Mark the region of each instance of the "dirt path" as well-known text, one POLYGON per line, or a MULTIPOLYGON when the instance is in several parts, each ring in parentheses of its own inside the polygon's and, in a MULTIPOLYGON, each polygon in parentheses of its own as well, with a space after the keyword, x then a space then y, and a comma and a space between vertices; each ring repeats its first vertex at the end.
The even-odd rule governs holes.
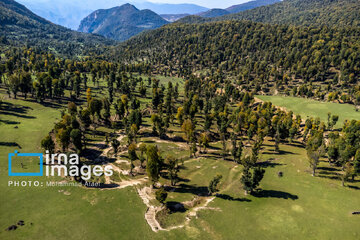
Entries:
POLYGON ((148 181, 148 177, 143 177, 145 178, 137 179, 127 180, 119 182, 110 181, 112 182, 110 183, 114 183, 118 185, 118 186, 113 188, 109 188, 109 190, 117 189, 121 189, 132 186, 139 185, 146 183, 148 181))
POLYGON ((188 217, 195 217, 197 216, 197 212, 200 210, 207 209, 214 209, 216 208, 211 208, 206 206, 216 198, 214 197, 210 197, 208 198, 207 198, 204 205, 202 206, 195 207, 190 210, 188 214, 188 217))
MULTIPOLYGON (((108 157, 108 153, 112 150, 112 147, 110 143, 109 143, 107 147, 108 148, 105 148, 102 152, 95 160, 95 161, 100 162, 104 162, 104 160, 108 157)), ((117 139, 120 143, 122 140, 125 136, 126 135, 120 134, 120 135, 117 139)), ((94 149, 98 150, 100 150, 95 147, 91 147, 94 149)), ((105 146, 105 142, 100 142, 100 144, 104 144, 105 146)))
MULTIPOLYGON (((112 181, 110 177, 109 176, 105 176, 105 184, 109 184, 113 183, 119 185, 116 187, 110 189, 120 189, 145 183, 148 179, 147 177, 146 177, 139 179, 126 180, 119 182, 112 181)), ((103 166, 103 167, 107 166, 111 166, 113 170, 123 175, 129 175, 129 170, 125 170, 121 169, 113 164, 114 163, 110 163, 103 166)), ((112 148, 113 147, 109 144, 107 148, 99 156, 96 160, 98 161, 98 160, 102 161, 107 157, 109 152, 112 148)), ((116 139, 120 142, 122 141, 125 136, 124 134, 120 134, 120 136, 116 139)), ((116 163, 123 163, 130 164, 127 160, 116 160, 116 163)), ((125 150, 124 153, 126 152, 125 150)))
MULTIPOLYGON (((210 197, 206 199, 205 203, 200 206, 195 207, 190 210, 187 215, 184 224, 179 225, 166 228, 161 227, 160 223, 158 222, 156 218, 156 214, 163 209, 163 207, 155 206, 151 205, 150 201, 155 199, 151 195, 151 191, 153 190, 149 187, 145 187, 141 189, 137 189, 137 191, 140 197, 148 208, 147 209, 144 217, 147 222, 151 228, 154 232, 163 231, 168 231, 179 228, 182 228, 189 224, 189 223, 193 217, 197 217, 197 212, 201 210, 209 209, 214 210, 219 210, 221 209, 208 207, 208 204, 213 201, 216 197, 210 197)), ((191 205, 192 200, 187 202, 182 203, 191 205)))
POLYGON ((121 169, 113 164, 111 163, 107 165, 109 165, 114 169, 112 170, 116 171, 121 174, 125 175, 129 175, 130 171, 129 170, 125 170, 121 169))
POLYGON ((150 187, 145 187, 141 189, 137 189, 139 195, 142 200, 143 200, 144 204, 148 207, 145 214, 145 219, 151 228, 154 232, 158 232, 160 230, 166 230, 162 228, 159 223, 156 219, 156 213, 161 210, 161 207, 158 207, 152 206, 149 201, 154 199, 151 195, 150 197, 151 189, 150 187))

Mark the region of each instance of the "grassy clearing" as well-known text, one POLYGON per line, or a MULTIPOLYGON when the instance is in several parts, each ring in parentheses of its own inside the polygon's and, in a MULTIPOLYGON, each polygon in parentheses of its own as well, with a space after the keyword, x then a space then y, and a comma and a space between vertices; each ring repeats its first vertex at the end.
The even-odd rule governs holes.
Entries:
POLYGON ((259 95, 255 96, 263 101, 268 101, 272 102, 275 106, 283 107, 294 112, 296 114, 300 114, 304 120, 308 117, 320 117, 321 121, 327 122, 327 115, 329 111, 331 114, 339 116, 339 120, 337 126, 338 127, 342 126, 343 122, 348 119, 360 120, 360 112, 356 112, 354 106, 349 104, 343 104, 326 102, 322 102, 314 100, 302 98, 293 97, 273 96, 265 96, 259 95))
MULTIPOLYGON (((309 172, 305 149, 289 145, 280 145, 284 155, 273 155, 273 143, 268 142, 266 147, 262 151, 262 161, 270 161, 265 164, 266 168, 266 174, 261 186, 262 190, 257 196, 245 196, 241 189, 239 180, 241 169, 231 162, 207 158, 187 162, 181 176, 189 180, 182 183, 191 186, 197 186, 189 189, 187 194, 198 191, 207 186, 209 180, 217 173, 223 174, 224 178, 222 182, 220 195, 209 207, 219 207, 221 211, 204 210, 199 212, 199 218, 192 221, 189 227, 185 229, 189 236, 197 237, 203 239, 208 237, 217 239, 236 239, 240 238, 249 239, 357 239, 360 235, 360 230, 356 227, 358 220, 357 216, 352 216, 351 212, 359 208, 360 186, 359 180, 347 184, 353 188, 342 188, 340 180, 334 179, 336 169, 328 169, 328 165, 322 161, 317 177, 313 178, 309 172), (280 170, 284 173, 284 177, 277 177, 280 170), (337 226, 335 227, 323 227, 325 226, 337 226)), ((183 201, 184 194, 171 193, 171 201, 183 201)))

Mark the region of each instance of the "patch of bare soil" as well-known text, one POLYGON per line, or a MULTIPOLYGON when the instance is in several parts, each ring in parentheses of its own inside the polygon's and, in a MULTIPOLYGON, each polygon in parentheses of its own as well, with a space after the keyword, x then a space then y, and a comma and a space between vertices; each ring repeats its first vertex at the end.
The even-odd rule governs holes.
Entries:
POLYGON ((145 214, 145 219, 151 228, 154 232, 163 231, 168 231, 179 228, 182 228, 188 225, 192 218, 197 218, 197 211, 208 209, 213 210, 221 210, 218 208, 214 208, 208 207, 208 204, 216 198, 214 197, 196 197, 191 201, 187 201, 181 204, 191 209, 187 214, 186 219, 184 223, 179 225, 167 228, 163 228, 160 224, 156 218, 157 213, 163 210, 165 207, 155 206, 150 203, 155 199, 152 193, 153 190, 149 187, 145 187, 141 189, 137 189, 139 195, 145 204, 148 208, 145 214))

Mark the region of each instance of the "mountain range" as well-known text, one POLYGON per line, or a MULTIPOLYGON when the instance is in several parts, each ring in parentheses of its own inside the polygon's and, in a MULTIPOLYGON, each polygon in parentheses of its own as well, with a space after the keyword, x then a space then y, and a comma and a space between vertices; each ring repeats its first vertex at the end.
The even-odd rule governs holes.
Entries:
POLYGON ((44 18, 38 16, 22 5, 12 0, 0 0, 0 36, 6 38, 6 41, 11 41, 12 45, 26 45, 35 47, 40 46, 44 49, 48 48, 59 54, 70 55, 83 54, 89 49, 98 46, 103 46, 115 43, 115 42, 98 35, 80 33, 52 23, 44 18))
POLYGON ((36 14, 54 23, 73 29, 73 30, 78 29, 81 20, 93 12, 100 9, 107 9, 125 4, 130 2, 133 5, 139 9, 149 9, 159 14, 194 14, 209 10, 207 8, 193 4, 166 4, 154 3, 137 0, 129 1, 125 0, 79 0, 18 0, 18 2, 24 5, 36 14), (86 4, 83 3, 86 1, 86 4))
MULTIPOLYGON (((359 29, 360 25, 360 7, 359 0, 285 0, 274 4, 260 7, 234 14, 213 18, 206 18, 198 16, 188 16, 179 20, 176 25, 168 25, 158 29, 137 36, 124 43, 119 45, 116 56, 125 56, 126 61, 141 59, 148 59, 155 56, 164 60, 164 63, 182 63, 184 58, 190 58, 193 64, 193 56, 199 53, 195 51, 190 56, 186 49, 196 49, 192 46, 202 46, 202 55, 198 58, 199 62, 203 62, 211 57, 216 57, 207 49, 214 49, 210 44, 218 44, 219 49, 223 50, 223 46, 231 46, 238 42, 238 38, 242 37, 245 33, 248 25, 250 25, 257 29, 257 34, 262 34, 268 27, 275 26, 279 31, 282 27, 287 28, 290 34, 292 28, 298 29, 299 39, 307 37, 313 33, 317 33, 322 32, 324 39, 329 39, 332 35, 327 35, 330 31, 338 31, 339 37, 348 37, 348 40, 329 43, 331 45, 337 46, 355 43, 352 47, 355 47, 360 35, 359 29), (230 25, 245 30, 236 32, 230 25), (221 27, 228 28, 230 32, 228 32, 221 27)), ((254 41, 258 43, 263 43, 267 38, 271 39, 274 37, 270 34, 266 37, 262 36, 261 40, 257 38, 249 38, 244 41, 251 45, 254 41)), ((219 60, 225 55, 213 50, 219 60)), ((277 41, 280 39, 275 38, 271 41, 277 41)), ((263 48, 259 44, 259 49, 263 48)))
MULTIPOLYGON (((124 4, 124 5, 105 10, 101 9, 95 11, 81 21, 78 31, 99 34, 109 38, 122 41, 126 40, 139 33, 145 30, 149 30, 158 28, 170 22, 174 22, 181 18, 190 15, 186 13, 182 14, 169 14, 159 15, 150 10, 140 10, 130 4, 124 4)), ((257 0, 242 4, 233 6, 228 9, 212 9, 194 15, 206 18, 213 18, 226 15, 232 12, 242 11, 244 9, 255 7, 261 5, 271 4, 280 0, 257 0)))
MULTIPOLYGON (((57 49, 61 52, 68 52, 76 46, 80 47, 74 51, 82 52, 88 45, 95 45, 112 44, 110 40, 106 40, 98 35, 117 40, 124 41, 141 32, 147 30, 155 29, 183 17, 178 23, 199 23, 228 20, 248 20, 258 22, 312 26, 313 25, 344 26, 351 26, 356 27, 360 26, 360 7, 359 0, 286 0, 279 2, 279 0, 259 0, 233 6, 226 9, 213 9, 193 15, 181 14, 166 14, 161 16, 150 10, 141 10, 130 4, 112 8, 96 10, 81 21, 79 29, 82 33, 76 32, 55 24, 35 14, 24 6, 12 0, 0 0, 0 35, 19 43, 26 43, 36 45, 43 43, 47 46, 57 49), (262 4, 267 6, 256 7, 262 4)), ((89 8, 93 7, 93 0, 89 0, 89 8)), ((105 0, 106 3, 114 0, 105 0)), ((46 0, 33 0, 37 1, 48 1, 46 0)))

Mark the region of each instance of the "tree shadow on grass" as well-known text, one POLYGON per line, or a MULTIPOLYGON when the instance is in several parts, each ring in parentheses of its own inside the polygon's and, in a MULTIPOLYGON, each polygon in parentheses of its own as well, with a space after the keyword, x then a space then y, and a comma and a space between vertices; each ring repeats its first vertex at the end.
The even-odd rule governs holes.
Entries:
POLYGON ((54 109, 58 109, 64 107, 60 104, 51 102, 41 102, 43 103, 38 103, 45 107, 54 108, 54 109))
POLYGON ((81 157, 85 158, 85 159, 84 163, 88 165, 98 164, 103 162, 108 163, 112 163, 116 161, 116 159, 115 158, 111 158, 104 156, 99 157, 102 153, 103 152, 95 149, 86 149, 82 151, 81 156, 81 157))
POLYGON ((289 152, 291 151, 280 150, 279 152, 271 151, 263 152, 263 154, 268 155, 297 155, 297 153, 289 152))
POLYGON ((317 176, 321 178, 324 178, 336 180, 340 179, 341 176, 342 175, 337 172, 338 170, 338 169, 331 167, 319 167, 317 176))
POLYGON ((23 106, 21 105, 15 104, 8 102, 3 102, 1 107, 2 113, 1 111, 1 115, 14 116, 14 117, 32 119, 36 118, 37 117, 25 115, 30 111, 28 110, 32 110, 32 108, 27 106, 23 106))
POLYGON ((2 123, 10 125, 16 125, 21 123, 17 121, 5 120, 0 119, 0 123, 2 123))
POLYGON ((103 143, 101 143, 94 141, 94 143, 89 141, 87 143, 87 147, 92 147, 102 150, 107 148, 109 146, 103 143))
POLYGON ((352 185, 348 185, 349 188, 357 190, 360 190, 360 187, 352 185))
POLYGON ((317 176, 321 178, 325 178, 333 180, 339 180, 340 179, 340 175, 328 175, 320 174, 322 175, 318 174, 317 176))
POLYGON ((319 167, 316 169, 321 170, 323 170, 327 172, 334 172, 339 170, 333 167, 319 167))
POLYGON ((201 187, 185 184, 179 184, 177 188, 175 188, 174 192, 181 193, 190 193, 195 195, 199 195, 206 196, 208 193, 208 188, 204 186, 201 186, 201 187))
POLYGON ((30 110, 32 110, 32 108, 27 106, 23 106, 21 105, 15 104, 8 102, 3 102, 1 108, 3 111, 8 112, 15 112, 19 114, 25 114, 30 110))
POLYGON ((166 206, 170 211, 170 213, 181 212, 186 212, 187 209, 185 207, 182 203, 175 201, 168 201, 166 202, 166 206))
POLYGON ((20 150, 22 148, 18 143, 14 142, 0 142, 0 146, 14 147, 18 147, 20 150))
POLYGON ((209 145, 207 148, 213 150, 222 150, 220 147, 214 146, 209 145))
POLYGON ((267 168, 269 167, 273 168, 277 166, 281 166, 285 165, 285 164, 273 162, 268 160, 268 161, 261 162, 257 163, 257 166, 259 166, 263 168, 267 168))
POLYGON ((3 112, 0 114, 4 115, 13 116, 19 118, 31 119, 35 119, 37 118, 33 116, 29 116, 20 114, 13 112, 3 112))
POLYGON ((234 201, 245 202, 251 202, 251 200, 246 198, 235 198, 229 195, 225 194, 216 194, 216 197, 219 198, 223 199, 224 200, 234 201))
POLYGON ((256 192, 253 192, 252 195, 259 198, 279 198, 286 199, 297 200, 299 197, 296 195, 291 194, 286 192, 274 190, 260 190, 256 192))
POLYGON ((171 137, 167 136, 163 139, 165 140, 178 143, 185 143, 185 141, 182 137, 178 136, 175 136, 171 137))
POLYGON ((298 143, 292 142, 294 143, 286 143, 286 145, 295 147, 300 148, 305 148, 304 144, 298 143))

